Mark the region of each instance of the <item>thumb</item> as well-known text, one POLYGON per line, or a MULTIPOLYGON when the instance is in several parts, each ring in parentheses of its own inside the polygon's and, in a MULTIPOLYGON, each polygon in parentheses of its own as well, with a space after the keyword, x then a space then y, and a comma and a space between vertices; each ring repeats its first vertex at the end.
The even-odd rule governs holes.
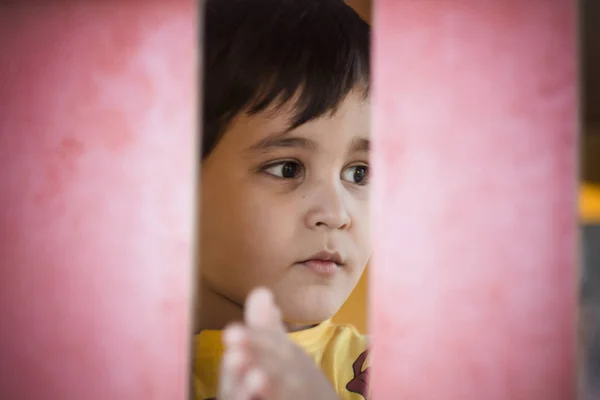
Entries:
POLYGON ((267 330, 281 332, 285 332, 281 319, 281 312, 274 302, 273 296, 270 290, 261 287, 253 290, 248 296, 245 307, 244 314, 245 322, 249 328, 260 330, 267 330))

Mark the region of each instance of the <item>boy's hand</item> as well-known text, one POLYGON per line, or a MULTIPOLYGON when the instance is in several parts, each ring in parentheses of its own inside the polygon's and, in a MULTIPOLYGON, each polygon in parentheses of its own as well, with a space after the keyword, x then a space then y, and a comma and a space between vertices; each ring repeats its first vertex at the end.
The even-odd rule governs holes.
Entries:
POLYGON ((289 340, 281 320, 281 315, 273 300, 271 293, 265 289, 256 289, 249 295, 245 310, 245 325, 232 325, 224 331, 224 339, 226 350, 222 361, 219 400, 274 400, 339 399, 330 383, 307 354, 289 340))

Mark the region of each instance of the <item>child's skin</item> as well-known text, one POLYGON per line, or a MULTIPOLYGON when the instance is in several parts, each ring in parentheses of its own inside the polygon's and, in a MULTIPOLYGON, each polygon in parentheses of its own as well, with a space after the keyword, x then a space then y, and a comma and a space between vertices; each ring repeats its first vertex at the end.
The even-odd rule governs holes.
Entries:
POLYGON ((227 349, 223 363, 220 400, 261 399, 326 399, 338 397, 312 360, 287 339, 286 332, 305 329, 332 317, 346 300, 359 279, 370 256, 368 201, 369 197, 368 172, 370 129, 369 102, 358 89, 346 98, 335 113, 313 120, 287 133, 294 103, 290 102, 279 109, 251 116, 243 114, 236 117, 210 155, 203 161, 201 176, 201 271, 196 330, 221 329, 233 322, 244 321, 244 325, 232 325, 224 334, 227 349), (325 276, 314 271, 322 266, 332 267, 323 261, 303 262, 324 251, 339 255, 341 261, 332 274, 325 276), (257 287, 268 288, 251 294, 244 310, 244 299, 257 287))

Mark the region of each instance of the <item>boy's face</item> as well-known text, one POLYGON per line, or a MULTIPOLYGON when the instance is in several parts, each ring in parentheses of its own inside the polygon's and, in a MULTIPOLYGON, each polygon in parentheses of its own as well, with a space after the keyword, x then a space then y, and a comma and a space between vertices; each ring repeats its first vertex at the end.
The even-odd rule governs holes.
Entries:
POLYGON ((211 289, 241 305, 249 291, 256 286, 266 286, 272 290, 286 322, 302 324, 315 323, 330 318, 344 302, 356 284, 370 256, 369 235, 369 166, 370 115, 369 104, 360 94, 350 94, 334 115, 327 115, 286 133, 292 115, 285 108, 252 116, 240 115, 232 123, 219 143, 203 163, 201 177, 201 277, 211 289))

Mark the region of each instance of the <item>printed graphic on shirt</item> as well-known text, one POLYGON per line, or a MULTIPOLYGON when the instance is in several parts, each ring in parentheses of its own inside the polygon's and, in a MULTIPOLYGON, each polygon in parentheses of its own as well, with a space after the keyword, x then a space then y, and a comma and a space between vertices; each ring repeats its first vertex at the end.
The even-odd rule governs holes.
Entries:
POLYGON ((352 366, 354 377, 350 380, 346 386, 346 389, 351 392, 361 395, 365 400, 368 400, 367 395, 367 389, 370 367, 363 369, 365 362, 369 353, 368 349, 361 353, 358 357, 352 366))
MULTIPOLYGON (((353 363, 352 366, 353 374, 353 378, 347 383, 346 388, 349 392, 357 394, 361 396, 366 400, 368 400, 368 387, 370 368, 365 366, 370 350, 368 349, 361 353, 353 363)), ((207 400, 217 400, 217 398, 215 397, 204 399, 207 400)))

